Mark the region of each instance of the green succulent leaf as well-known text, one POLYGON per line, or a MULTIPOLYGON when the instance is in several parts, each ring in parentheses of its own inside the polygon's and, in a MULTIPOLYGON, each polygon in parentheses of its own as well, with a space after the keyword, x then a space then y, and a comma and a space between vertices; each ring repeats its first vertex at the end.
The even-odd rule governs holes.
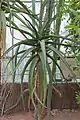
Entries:
POLYGON ((36 57, 33 58, 35 59, 32 59, 29 71, 29 77, 28 82, 29 92, 32 99, 33 96, 33 90, 35 86, 35 79, 34 81, 35 77, 34 79, 36 65, 37 65, 39 59, 36 55, 36 57))

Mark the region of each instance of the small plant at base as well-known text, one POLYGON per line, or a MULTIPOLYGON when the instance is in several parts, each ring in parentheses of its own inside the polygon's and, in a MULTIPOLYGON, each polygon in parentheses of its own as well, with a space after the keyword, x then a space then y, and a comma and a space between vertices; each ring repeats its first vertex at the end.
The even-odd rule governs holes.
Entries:
POLYGON ((80 92, 77 92, 76 94, 76 98, 77 104, 80 104, 80 92))

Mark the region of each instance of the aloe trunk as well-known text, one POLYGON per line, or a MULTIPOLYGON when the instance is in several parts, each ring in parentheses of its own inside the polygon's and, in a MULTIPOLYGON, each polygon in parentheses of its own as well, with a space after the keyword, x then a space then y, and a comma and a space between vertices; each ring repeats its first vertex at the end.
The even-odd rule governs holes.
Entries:
POLYGON ((36 67, 35 70, 36 68, 35 73, 35 79, 36 89, 35 93, 36 92, 38 99, 37 98, 35 97, 36 110, 35 108, 34 113, 34 120, 42 120, 44 118, 44 114, 45 110, 43 106, 42 108, 42 106, 38 100, 39 99, 39 101, 40 99, 42 103, 43 101, 43 97, 44 99, 43 95, 44 94, 40 92, 43 91, 41 89, 40 76, 39 72, 40 73, 39 67, 40 67, 39 63, 37 63, 36 67))

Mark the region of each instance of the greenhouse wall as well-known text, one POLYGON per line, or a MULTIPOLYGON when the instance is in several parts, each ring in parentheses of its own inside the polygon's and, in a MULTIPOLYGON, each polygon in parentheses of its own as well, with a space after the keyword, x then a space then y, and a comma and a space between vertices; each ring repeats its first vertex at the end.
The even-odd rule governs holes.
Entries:
MULTIPOLYGON (((68 109, 79 109, 79 105, 76 102, 76 98, 75 100, 76 95, 76 91, 77 93, 80 89, 79 85, 76 83, 58 83, 53 85, 54 87, 53 86, 52 98, 51 109, 61 109, 59 110, 68 109)), ((2 91, 2 88, 5 88, 6 94, 5 92, 4 98, 5 96, 5 99, 8 94, 10 90, 10 93, 6 100, 6 103, 3 101, 0 107, 1 107, 2 110, 2 108, 4 103, 5 103, 4 112, 4 114, 8 113, 12 113, 22 111, 24 110, 23 105, 22 98, 19 102, 18 104, 18 100, 19 100, 21 93, 21 85, 18 83, 14 83, 16 84, 9 83, 9 84, 7 83, 5 87, 3 86, 5 85, 1 85, 0 89, 1 88, 2 91)), ((30 93, 26 92, 24 94, 24 102, 25 110, 29 111, 27 110, 29 110, 28 107, 29 106, 30 108, 29 103, 29 94, 30 93)), ((24 83, 23 86, 23 90, 26 90, 28 86, 27 87, 27 83, 24 83)))

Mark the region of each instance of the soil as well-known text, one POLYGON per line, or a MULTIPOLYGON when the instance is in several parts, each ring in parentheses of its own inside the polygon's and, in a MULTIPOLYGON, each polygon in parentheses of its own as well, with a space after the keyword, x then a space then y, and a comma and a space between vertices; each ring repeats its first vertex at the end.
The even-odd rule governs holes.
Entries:
MULTIPOLYGON (((53 118, 52 116, 53 120, 80 120, 80 111, 78 110, 66 110, 66 109, 62 111, 60 111, 56 109, 57 110, 53 110, 53 118)), ((21 113, 16 113, 8 115, 2 116, 4 117, 0 117, 0 120, 33 120, 33 117, 31 113, 29 112, 19 112, 21 113)), ((46 120, 46 118, 44 119, 46 120)))

